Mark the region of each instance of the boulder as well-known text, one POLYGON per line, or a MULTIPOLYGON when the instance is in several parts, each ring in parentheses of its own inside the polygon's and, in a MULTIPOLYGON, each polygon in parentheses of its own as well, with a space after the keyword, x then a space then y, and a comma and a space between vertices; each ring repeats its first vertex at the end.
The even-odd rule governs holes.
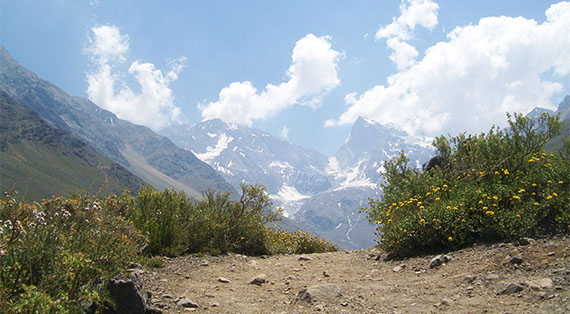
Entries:
POLYGON ((305 303, 314 304, 318 302, 333 302, 338 301, 338 298, 342 296, 340 287, 334 284, 321 284, 301 289, 296 297, 296 301, 307 302, 305 303))

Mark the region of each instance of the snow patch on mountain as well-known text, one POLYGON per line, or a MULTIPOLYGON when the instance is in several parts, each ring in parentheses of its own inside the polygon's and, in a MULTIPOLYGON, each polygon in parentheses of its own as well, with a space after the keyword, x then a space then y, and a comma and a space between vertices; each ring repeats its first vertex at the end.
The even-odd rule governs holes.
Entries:
POLYGON ((329 162, 325 170, 327 174, 334 176, 334 179, 337 185, 334 189, 335 191, 347 188, 362 187, 372 188, 377 187, 375 183, 371 182, 370 178, 367 178, 364 172, 364 167, 361 166, 367 161, 364 159, 360 159, 353 167, 341 169, 338 161, 336 157, 329 157, 329 162))
MULTIPOLYGON (((229 137, 223 132, 219 137, 218 141, 215 147, 209 146, 206 148, 206 152, 200 153, 193 152, 199 159, 207 163, 221 154, 221 152, 227 149, 229 143, 235 138, 229 137)), ((208 136, 212 137, 210 132, 208 136)), ((216 136, 216 134, 213 135, 216 136)))
POLYGON ((283 184, 279 190, 276 194, 270 194, 270 199, 275 202, 283 205, 285 217, 291 217, 302 207, 302 202, 310 197, 299 192, 295 187, 288 185, 283 184))

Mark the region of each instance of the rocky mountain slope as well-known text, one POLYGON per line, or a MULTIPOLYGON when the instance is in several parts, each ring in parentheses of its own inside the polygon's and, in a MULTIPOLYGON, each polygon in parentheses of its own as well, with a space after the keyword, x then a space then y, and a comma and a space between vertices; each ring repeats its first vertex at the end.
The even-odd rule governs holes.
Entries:
POLYGON ((100 190, 105 193, 113 193, 118 194, 125 190, 137 192, 144 183, 140 179, 118 164, 104 157, 69 132, 55 126, 50 126, 36 113, 29 108, 19 104, 3 92, 0 92, 0 188, 2 192, 8 192, 13 188, 28 200, 39 200, 43 198, 48 198, 52 195, 68 195, 77 190, 82 190, 96 193, 100 190))
POLYGON ((445 313, 570 313, 570 238, 546 240, 529 239, 521 244, 503 243, 476 246, 449 253, 439 258, 448 261, 438 266, 430 267, 437 256, 433 255, 399 260, 385 260, 386 254, 376 249, 304 255, 284 255, 264 257, 248 257, 240 255, 207 256, 191 255, 167 260, 164 268, 135 268, 130 271, 142 281, 143 287, 151 295, 148 301, 150 306, 165 313, 178 313, 190 311, 200 313, 445 313))
POLYGON ((32 109, 52 125, 69 131, 103 155, 123 166, 143 180, 159 189, 169 187, 185 191, 190 197, 200 197, 201 190, 212 189, 226 191, 234 189, 218 173, 191 153, 176 146, 168 139, 153 132, 149 129, 117 118, 113 113, 100 108, 89 100, 70 96, 54 85, 40 78, 13 59, 5 48, 0 47, 0 90, 18 102, 32 109))

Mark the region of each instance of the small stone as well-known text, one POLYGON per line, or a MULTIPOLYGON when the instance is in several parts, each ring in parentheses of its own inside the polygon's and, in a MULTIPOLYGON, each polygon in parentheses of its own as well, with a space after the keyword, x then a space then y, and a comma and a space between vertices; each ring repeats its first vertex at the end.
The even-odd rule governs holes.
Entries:
POLYGON ((520 265, 523 261, 523 259, 522 258, 518 256, 515 256, 510 259, 509 260, 510 263, 516 265, 520 265))
POLYGON ((162 298, 167 299, 173 299, 173 296, 169 294, 164 294, 163 293, 162 298))
POLYGON ((474 290, 474 287, 473 286, 470 286, 466 287, 467 292, 468 291, 470 291, 474 290))
POLYGON ((496 274, 490 274, 486 276, 485 279, 488 280, 496 280, 500 279, 500 276, 496 274))
POLYGON ((344 301, 346 302, 342 302, 341 305, 341 306, 345 307, 348 306, 348 302, 344 301))
POLYGON ((534 241, 533 239, 527 238, 522 238, 520 239, 519 239, 518 243, 520 244, 518 245, 524 246, 532 244, 534 241))
POLYGON ((463 280, 464 282, 469 283, 473 282, 476 278, 476 276, 472 275, 466 275, 463 280))
POLYGON ((219 277, 221 278, 218 278, 218 281, 222 283, 228 283, 232 282, 230 280, 223 277, 219 277))
POLYGON ((405 265, 397 265, 399 266, 395 266, 393 269, 394 272, 398 272, 405 268, 407 266, 405 265))
POLYGON ((210 263, 206 260, 203 260, 200 265, 201 266, 208 266, 209 264, 210 263))
POLYGON ((199 306, 198 304, 187 298, 184 298, 180 300, 176 303, 179 305, 186 308, 198 308, 199 306))
POLYGON ((552 279, 548 278, 540 278, 542 279, 538 279, 530 280, 524 283, 527 285, 532 289, 536 291, 542 290, 545 289, 551 289, 554 287, 554 283, 552 279))
POLYGON ((305 256, 299 256, 298 259, 300 261, 311 261, 312 259, 311 257, 305 256))
POLYGON ((522 291, 524 289, 522 285, 515 283, 509 283, 505 289, 498 293, 500 295, 506 295, 522 291))
POLYGON ((446 255, 438 255, 431 260, 430 264, 430 268, 434 268, 439 266, 450 261, 451 261, 451 257, 450 257, 446 255))
POLYGON ((266 275, 264 274, 259 274, 248 283, 253 284, 261 286, 262 284, 267 282, 266 279, 266 275))
POLYGON ((551 252, 547 253, 547 256, 554 256, 555 254, 555 252, 551 252))
POLYGON ((441 304, 441 305, 445 305, 447 306, 451 304, 453 302, 449 299, 446 298, 442 299, 441 304))

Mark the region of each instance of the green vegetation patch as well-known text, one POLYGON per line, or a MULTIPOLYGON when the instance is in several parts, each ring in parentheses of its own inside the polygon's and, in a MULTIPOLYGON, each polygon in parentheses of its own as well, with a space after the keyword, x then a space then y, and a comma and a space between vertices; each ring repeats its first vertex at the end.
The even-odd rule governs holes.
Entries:
POLYGON ((438 166, 424 172, 408 167, 408 160, 403 153, 386 163, 384 194, 382 200, 370 200, 367 212, 370 220, 378 224, 379 246, 391 253, 402 256, 460 248, 477 242, 511 240, 529 236, 570 233, 570 190, 569 186, 570 170, 570 139, 566 139, 564 148, 557 152, 547 153, 542 151, 543 147, 561 129, 557 118, 544 115, 535 121, 516 114, 513 119, 508 115, 510 128, 503 130, 493 127, 489 132, 474 136, 438 137, 433 143, 437 151, 438 166))
POLYGON ((28 203, 17 199, 13 191, 0 201, 0 313, 79 313, 85 305, 94 302, 101 305, 105 301, 110 301, 106 289, 94 283, 103 282, 125 271, 128 265, 135 262, 157 266, 161 264, 157 256, 167 255, 172 256, 194 252, 214 253, 233 252, 251 255, 286 253, 311 253, 337 250, 333 245, 307 233, 286 233, 267 227, 268 223, 280 219, 280 210, 273 207, 263 185, 243 186, 241 197, 236 200, 230 199, 230 193, 207 191, 201 201, 190 200, 184 193, 171 190, 158 191, 149 186, 145 187, 135 196, 131 196, 130 192, 97 199, 76 193, 69 199, 53 196, 40 202, 28 203))

